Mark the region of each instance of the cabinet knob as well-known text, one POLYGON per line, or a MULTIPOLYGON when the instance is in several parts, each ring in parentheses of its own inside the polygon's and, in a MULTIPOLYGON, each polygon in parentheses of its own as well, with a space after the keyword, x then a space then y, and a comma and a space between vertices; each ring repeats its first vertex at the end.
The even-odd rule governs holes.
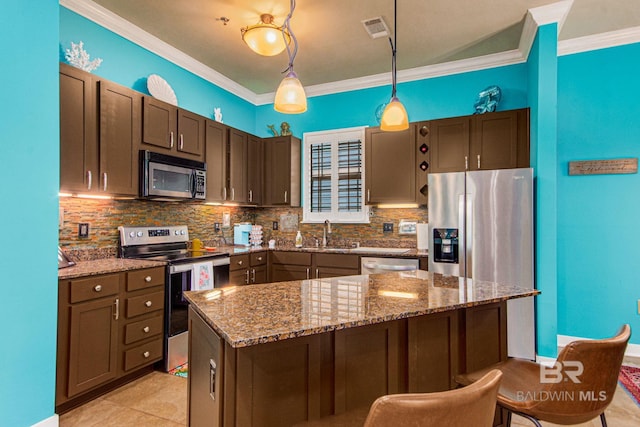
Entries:
POLYGON ((237 263, 238 265, 242 265, 243 263, 242 259, 241 261, 240 259, 237 263))
POLYGON ((142 329, 144 333, 148 333, 150 330, 151 329, 147 326, 146 326, 142 329))
POLYGON ((260 255, 257 259, 259 260, 257 261, 262 261, 263 259, 262 255, 261 257, 260 255))
POLYGON ((95 292, 100 292, 102 290, 102 286, 100 285, 95 285, 94 288, 93 288, 95 292))
POLYGON ((145 302, 145 306, 147 307, 151 307, 152 305, 152 301, 149 300, 145 302))
POLYGON ((144 280, 148 283, 151 282, 152 279, 151 276, 146 276, 144 280))
POLYGON ((426 126, 422 126, 419 131, 420 135, 424 137, 424 136, 428 135, 429 131, 428 127, 426 126))
POLYGON ((149 351, 145 351, 143 354, 144 358, 148 358, 150 357, 150 353, 149 351))

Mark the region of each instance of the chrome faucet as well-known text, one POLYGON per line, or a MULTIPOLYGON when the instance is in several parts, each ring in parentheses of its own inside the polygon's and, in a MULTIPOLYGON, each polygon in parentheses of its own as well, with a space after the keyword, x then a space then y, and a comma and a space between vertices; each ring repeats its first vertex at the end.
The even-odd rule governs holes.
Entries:
POLYGON ((327 236, 331 234, 331 224, 329 220, 328 219, 324 221, 323 236, 322 247, 327 247, 329 236, 327 236))

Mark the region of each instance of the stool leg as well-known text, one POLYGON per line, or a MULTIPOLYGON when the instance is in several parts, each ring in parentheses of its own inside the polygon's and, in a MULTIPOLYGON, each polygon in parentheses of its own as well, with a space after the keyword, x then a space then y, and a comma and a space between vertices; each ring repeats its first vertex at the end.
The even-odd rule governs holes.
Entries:
POLYGON ((602 427, 607 427, 606 416, 605 418, 605 413, 603 412, 600 416, 601 421, 602 425, 602 427))
POLYGON ((507 411, 506 426, 507 427, 511 427, 512 412, 511 411, 507 411))
POLYGON ((516 413, 519 415, 529 420, 537 427, 542 427, 540 423, 536 418, 526 414, 520 413, 516 413))

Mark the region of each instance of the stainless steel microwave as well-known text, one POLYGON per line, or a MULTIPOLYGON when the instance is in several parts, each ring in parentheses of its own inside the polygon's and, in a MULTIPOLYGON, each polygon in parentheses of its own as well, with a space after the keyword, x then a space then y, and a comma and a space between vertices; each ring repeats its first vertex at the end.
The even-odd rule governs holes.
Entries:
POLYGON ((141 149, 140 153, 141 163, 141 197, 160 200, 187 199, 205 200, 206 195, 206 163, 185 159, 141 149))

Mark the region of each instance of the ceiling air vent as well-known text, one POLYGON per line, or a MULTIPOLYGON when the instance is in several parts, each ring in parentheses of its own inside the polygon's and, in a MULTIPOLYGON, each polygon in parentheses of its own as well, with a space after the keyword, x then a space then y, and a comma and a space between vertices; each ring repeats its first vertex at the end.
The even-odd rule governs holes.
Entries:
POLYGON ((370 37, 374 39, 381 37, 389 37, 390 33, 389 29, 382 17, 376 17, 361 21, 370 37))

